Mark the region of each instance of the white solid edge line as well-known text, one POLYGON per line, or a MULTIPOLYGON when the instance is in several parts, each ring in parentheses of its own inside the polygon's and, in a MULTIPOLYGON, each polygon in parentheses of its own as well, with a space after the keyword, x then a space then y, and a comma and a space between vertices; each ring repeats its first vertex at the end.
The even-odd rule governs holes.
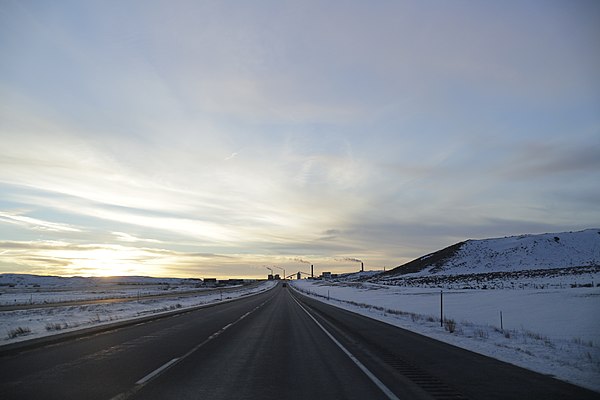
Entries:
POLYGON ((294 296, 291 297, 298 305, 315 323, 348 357, 357 365, 359 369, 364 372, 367 376, 389 399, 394 400, 399 400, 399 398, 382 382, 363 364, 333 336, 298 302, 294 296))
POLYGON ((136 382, 135 384, 137 385, 141 385, 152 379, 155 376, 159 374, 164 370, 179 360, 179 358, 174 358, 149 374, 144 377, 136 382))

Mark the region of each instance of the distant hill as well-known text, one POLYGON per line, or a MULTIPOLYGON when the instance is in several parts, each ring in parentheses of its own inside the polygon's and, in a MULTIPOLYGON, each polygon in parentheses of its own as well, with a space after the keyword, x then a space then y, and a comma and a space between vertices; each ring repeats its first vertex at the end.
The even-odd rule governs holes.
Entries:
POLYGON ((574 232, 551 233, 535 235, 525 235, 479 240, 469 240, 455 244, 436 252, 424 256, 386 272, 380 277, 408 276, 455 275, 477 274, 499 272, 510 272, 600 265, 600 229, 588 229, 583 231, 574 232))

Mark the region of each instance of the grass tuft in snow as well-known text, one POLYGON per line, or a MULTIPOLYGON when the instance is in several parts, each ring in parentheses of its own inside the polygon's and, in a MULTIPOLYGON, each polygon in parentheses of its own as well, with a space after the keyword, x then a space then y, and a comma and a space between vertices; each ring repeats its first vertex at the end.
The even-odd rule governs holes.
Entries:
POLYGON ((9 330, 7 336, 10 340, 19 336, 23 336, 28 334, 31 333, 31 329, 27 327, 17 327, 17 328, 9 330))
POLYGON ((582 340, 581 338, 577 337, 575 338, 573 338, 573 343, 584 346, 590 347, 594 347, 594 345, 593 341, 589 340, 589 341, 582 340))
POLYGON ((548 341, 548 338, 544 335, 526 330, 524 332, 526 337, 533 339, 537 341, 544 341, 544 342, 548 341))
POLYGON ((452 319, 444 319, 444 324, 445 330, 451 333, 454 333, 456 329, 456 322, 452 319))
POLYGON ((59 323, 61 322, 55 323, 50 322, 46 324, 45 329, 48 331, 58 331, 64 329, 66 329, 70 326, 66 323, 59 323))
POLYGON ((96 313, 95 317, 90 318, 90 323, 94 324, 101 323, 102 321, 100 316, 99 313, 96 313))
POLYGON ((474 331, 475 337, 477 337, 483 339, 489 339, 489 333, 486 329, 480 328, 476 328, 474 331))

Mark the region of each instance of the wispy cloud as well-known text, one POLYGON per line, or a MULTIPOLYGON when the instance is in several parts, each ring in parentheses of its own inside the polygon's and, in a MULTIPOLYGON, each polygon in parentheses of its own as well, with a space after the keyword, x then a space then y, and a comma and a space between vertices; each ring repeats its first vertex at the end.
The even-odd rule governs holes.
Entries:
POLYGON ((600 140, 594 142, 580 143, 576 143, 564 141, 561 143, 550 144, 537 142, 523 143, 517 151, 515 151, 513 158, 509 164, 505 169, 507 176, 513 179, 530 179, 567 174, 568 175, 585 173, 596 175, 600 169, 600 140))
POLYGON ((31 230, 51 232, 80 232, 82 230, 69 224, 53 222, 43 220, 26 216, 19 213, 0 211, 0 222, 2 222, 17 225, 31 230))
POLYGON ((238 156, 239 153, 237 152, 233 152, 232 154, 225 158, 225 161, 228 161, 233 159, 238 156))
POLYGON ((122 232, 112 232, 112 233, 118 241, 133 243, 139 242, 156 243, 161 243, 161 241, 153 239, 141 238, 122 232))

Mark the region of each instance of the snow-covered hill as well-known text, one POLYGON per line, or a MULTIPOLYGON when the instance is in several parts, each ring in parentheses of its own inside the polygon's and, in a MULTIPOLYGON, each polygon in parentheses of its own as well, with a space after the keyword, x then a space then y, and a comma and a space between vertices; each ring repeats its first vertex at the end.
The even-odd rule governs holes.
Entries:
POLYGON ((490 239, 464 241, 419 258, 368 280, 372 282, 398 286, 417 287, 432 287, 454 289, 506 289, 588 287, 598 285, 600 280, 600 229, 588 229, 576 232, 551 233, 536 235, 524 235, 490 239))
POLYGON ((422 276, 435 274, 452 275, 499 272, 510 272, 600 265, 600 229, 588 229, 583 231, 575 232, 552 233, 535 235, 524 235, 481 240, 470 240, 459 243, 439 251, 422 257, 388 272, 388 276, 411 274, 411 276, 422 276))

